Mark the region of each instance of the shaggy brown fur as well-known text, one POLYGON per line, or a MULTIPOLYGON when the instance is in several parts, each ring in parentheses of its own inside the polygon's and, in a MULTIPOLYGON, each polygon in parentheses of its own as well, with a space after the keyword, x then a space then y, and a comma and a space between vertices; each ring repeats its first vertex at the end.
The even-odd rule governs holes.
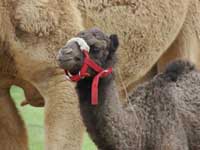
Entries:
MULTIPOLYGON (((96 107, 91 105, 91 87, 93 76, 80 80, 77 85, 77 92, 79 97, 81 113, 88 132, 89 132, 93 140, 101 150, 107 150, 198 150, 200 147, 200 132, 199 128, 200 124, 200 95, 200 72, 197 71, 193 65, 186 61, 179 60, 172 63, 168 66, 164 73, 157 75, 154 79, 139 86, 133 92, 129 93, 129 101, 123 105, 120 102, 118 93, 113 74, 101 79, 99 85, 99 103, 96 107)), ((112 66, 115 62, 115 52, 118 46, 118 44, 116 36, 107 36, 97 29, 92 29, 81 33, 77 36, 84 38, 90 47, 90 57, 97 63, 104 68, 112 66)), ((77 43, 70 43, 60 50, 59 56, 60 66, 72 73, 77 73, 80 68, 73 69, 78 64, 82 64, 82 51, 78 48, 74 48, 71 53, 67 52, 77 43), (79 55, 81 59, 77 62, 77 58, 79 55), (73 67, 68 68, 69 65, 73 67)), ((94 74, 90 69, 90 73, 94 74)))
POLYGON ((73 89, 73 84, 67 81, 64 76, 63 71, 58 68, 55 62, 55 53, 65 42, 69 38, 76 33, 83 29, 79 15, 79 13, 71 0, 0 0, 0 83, 5 83, 0 85, 0 92, 5 91, 0 96, 1 101, 6 101, 7 105, 0 104, 0 107, 4 108, 0 115, 0 126, 4 132, 0 132, 0 140, 1 138, 0 149, 5 150, 12 150, 15 148, 21 150, 28 149, 27 140, 26 132, 23 123, 18 114, 16 109, 11 102, 7 103, 9 90, 11 85, 14 84, 21 86, 25 91, 26 101, 35 106, 40 106, 44 104, 44 98, 45 100, 45 149, 50 150, 77 150, 81 149, 82 138, 84 129, 79 115, 77 98, 73 89), (20 134, 12 131, 19 130, 20 134), (3 127, 1 123, 5 123, 3 127), (10 119, 12 116, 14 119, 10 119))
MULTIPOLYGON (((174 59, 174 56, 179 57, 185 57, 190 59, 197 65, 199 60, 199 38, 200 24, 199 17, 200 12, 198 0, 133 0, 129 1, 125 0, 111 0, 107 1, 103 0, 0 0, 0 74, 6 76, 10 79, 6 85, 8 87, 10 82, 14 83, 27 82, 28 88, 24 86, 27 95, 36 95, 33 99, 27 98, 31 103, 38 98, 39 100, 46 99, 45 111, 46 149, 51 150, 72 149, 80 149, 82 133, 82 125, 79 119, 77 107, 77 103, 75 103, 74 91, 70 88, 72 84, 64 81, 64 76, 62 71, 58 70, 54 62, 54 57, 55 53, 65 42, 65 41, 85 27, 98 26, 110 33, 117 32, 121 40, 121 45, 119 53, 119 62, 117 73, 117 82, 119 87, 132 88, 141 77, 144 80, 151 78, 157 73, 156 62, 158 62, 158 69, 162 71, 169 59, 174 59), (181 51, 178 56, 171 54, 174 50, 181 51), (168 49, 172 58, 168 57, 168 49), (149 71, 147 78, 143 76, 149 71), (121 86, 121 80, 125 85, 121 86), (151 67, 154 66, 152 72, 151 67)), ((4 82, 5 78, 0 77, 0 81, 4 82)), ((4 135, 0 135, 2 140, 4 135)))

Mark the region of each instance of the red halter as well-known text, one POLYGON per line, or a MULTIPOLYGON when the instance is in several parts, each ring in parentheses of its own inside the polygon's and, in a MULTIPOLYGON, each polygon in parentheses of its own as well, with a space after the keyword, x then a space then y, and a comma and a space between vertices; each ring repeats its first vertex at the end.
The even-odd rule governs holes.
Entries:
POLYGON ((72 81, 77 82, 82 79, 91 75, 87 72, 89 67, 95 71, 97 72, 97 74, 94 78, 92 82, 92 89, 91 93, 92 93, 91 97, 92 99, 91 101, 92 105, 97 105, 98 103, 98 89, 99 79, 107 76, 112 73, 112 69, 111 67, 105 70, 94 62, 91 58, 90 60, 89 54, 87 50, 83 50, 83 52, 84 56, 85 56, 83 65, 81 69, 78 74, 74 75, 71 75, 66 69, 65 71, 67 78, 71 80, 72 81))

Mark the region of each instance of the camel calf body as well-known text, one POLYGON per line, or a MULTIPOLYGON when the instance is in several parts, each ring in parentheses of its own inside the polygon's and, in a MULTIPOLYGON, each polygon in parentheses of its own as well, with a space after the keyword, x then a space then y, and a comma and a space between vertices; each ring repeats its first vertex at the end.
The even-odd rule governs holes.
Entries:
MULTIPOLYGON (((82 50, 82 45, 78 46, 76 41, 69 41, 60 51, 58 56, 61 68, 72 74, 81 76, 80 79, 74 81, 78 82, 76 87, 79 99, 81 113, 88 132, 93 140, 100 149, 105 150, 200 150, 200 95, 200 73, 195 69, 194 65, 187 61, 179 60, 175 61, 166 67, 164 72, 156 76, 151 80, 140 85, 136 89, 129 93, 129 100, 123 105, 121 102, 115 81, 114 74, 110 74, 101 78, 99 81, 98 90, 98 105, 91 105, 91 99, 93 100, 92 92, 94 88, 93 84, 95 79, 103 72, 93 71, 91 65, 87 71, 89 76, 82 76, 82 72, 79 72, 85 64, 86 57, 84 58, 83 53, 85 54, 84 49, 82 50)), ((90 48, 89 54, 90 59, 104 70, 108 72, 107 68, 114 67, 116 60, 116 52, 118 45, 118 39, 116 35, 109 36, 98 29, 94 28, 79 33, 78 37, 85 41, 90 48)))

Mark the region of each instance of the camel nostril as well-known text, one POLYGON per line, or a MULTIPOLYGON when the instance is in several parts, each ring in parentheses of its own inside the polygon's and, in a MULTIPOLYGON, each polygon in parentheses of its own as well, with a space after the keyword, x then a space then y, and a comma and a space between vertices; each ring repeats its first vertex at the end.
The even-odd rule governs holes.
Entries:
POLYGON ((81 61, 81 57, 77 56, 75 56, 74 60, 77 61, 81 61))
POLYGON ((65 49, 62 49, 61 52, 64 56, 65 55, 72 53, 73 49, 69 48, 65 49))

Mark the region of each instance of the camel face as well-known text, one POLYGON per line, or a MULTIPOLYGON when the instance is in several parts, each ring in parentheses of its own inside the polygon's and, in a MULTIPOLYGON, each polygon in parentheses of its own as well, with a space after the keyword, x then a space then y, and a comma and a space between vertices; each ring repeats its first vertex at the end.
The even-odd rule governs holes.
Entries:
POLYGON ((79 70, 80 70, 81 66, 82 66, 84 57, 80 49, 79 45, 75 42, 71 42, 59 50, 59 53, 57 57, 58 62, 60 67, 64 69, 70 70, 71 72, 75 72, 79 70))
MULTIPOLYGON (((103 68, 106 68, 109 63, 110 59, 110 58, 114 57, 116 49, 117 49, 118 45, 118 39, 116 35, 113 35, 109 36, 104 33, 100 30, 96 28, 93 28, 79 33, 77 37, 83 39, 88 46, 90 50, 89 51, 89 57, 97 64, 103 68)), ((80 70, 83 65, 84 61, 84 57, 85 57, 80 46, 77 42, 77 41, 72 40, 67 43, 64 47, 59 50, 59 53, 57 57, 58 62, 60 67, 67 70, 72 74, 76 73, 80 70)))

